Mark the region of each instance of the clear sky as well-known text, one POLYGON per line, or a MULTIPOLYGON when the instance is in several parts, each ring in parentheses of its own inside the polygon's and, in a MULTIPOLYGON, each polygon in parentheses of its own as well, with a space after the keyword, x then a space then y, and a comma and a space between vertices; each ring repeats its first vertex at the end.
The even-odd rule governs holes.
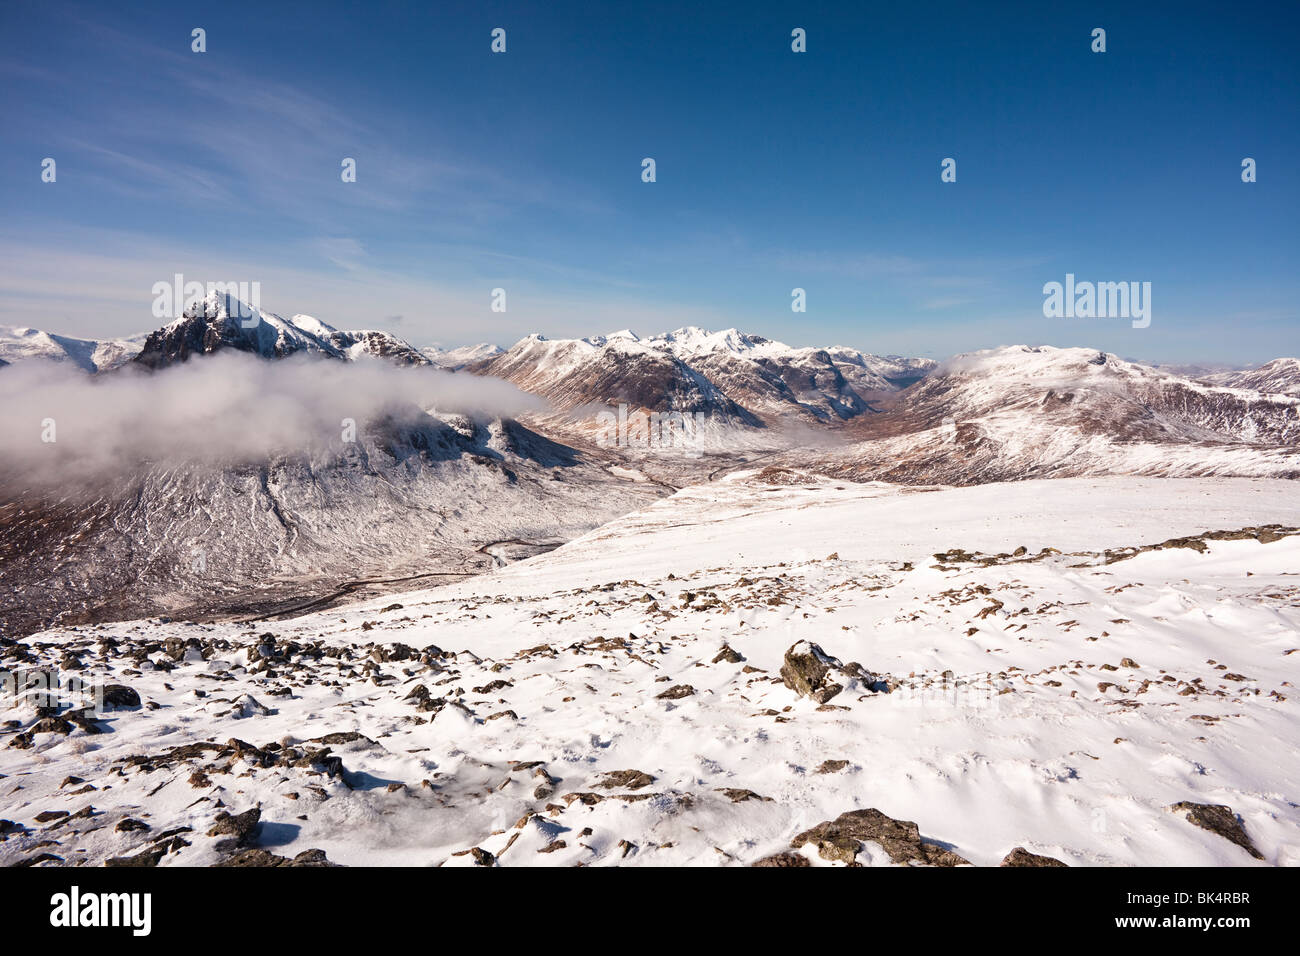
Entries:
POLYGON ((341 328, 384 327, 418 344, 510 343, 525 334, 588 335, 629 327, 646 334, 689 324, 740 328, 790 342, 932 356, 1019 342, 1093 346, 1153 362, 1253 362, 1300 353, 1300 54, 1298 3, 881 3, 537 2, 71 3, 6 0, 0 10, 0 322, 98 338, 152 329, 152 284, 181 272, 190 281, 260 281, 263 309, 310 314, 341 328), (1042 286, 1069 273, 1081 280, 1151 282, 1152 321, 1044 318, 1042 286), (806 289, 807 313, 791 313, 791 288, 806 289), (1256 159, 1258 182, 1241 182, 1242 158, 1256 159), (939 181, 944 157, 957 160, 957 182, 939 181), (506 53, 490 52, 492 28, 506 29, 506 53), (207 53, 191 52, 192 28, 206 29, 207 53), (507 289, 507 312, 490 311, 493 288, 507 289), (1106 28, 1107 52, 1092 53, 1092 28, 1106 28), (357 182, 340 181, 343 158, 357 160, 357 182), (791 52, 793 28, 806 29, 807 53, 791 52), (655 158, 657 182, 642 183, 642 158, 655 158), (56 159, 57 182, 41 182, 43 158, 56 159))

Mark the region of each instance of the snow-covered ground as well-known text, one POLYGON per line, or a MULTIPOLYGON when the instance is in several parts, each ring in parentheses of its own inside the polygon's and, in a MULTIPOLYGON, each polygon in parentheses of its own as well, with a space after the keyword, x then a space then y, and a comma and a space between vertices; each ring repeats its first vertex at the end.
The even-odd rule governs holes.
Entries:
MULTIPOLYGON (((320 848, 335 863, 425 865, 744 864, 789 851, 818 866, 845 854, 792 838, 847 811, 869 807, 919 826, 920 839, 978 865, 995 865, 1016 846, 1075 865, 1252 865, 1248 851, 1167 808, 1180 802, 1231 806, 1265 864, 1300 864, 1300 535, 1300 497, 1293 482, 1257 479, 1065 479, 938 489, 804 479, 771 486, 747 474, 684 490, 549 553, 473 579, 276 623, 206 625, 151 621, 49 631, 0 648, 4 668, 73 663, 135 691, 142 700, 88 721, 25 736, 35 715, 26 703, 0 710, 9 738, 0 743, 1 865, 51 856, 91 864, 125 856, 162 865, 208 864, 257 847, 281 858, 320 848), (844 690, 822 703, 797 695, 779 675, 787 648, 810 641, 849 666, 832 674, 844 690)), ((886 864, 894 854, 868 839, 855 860, 886 864)))

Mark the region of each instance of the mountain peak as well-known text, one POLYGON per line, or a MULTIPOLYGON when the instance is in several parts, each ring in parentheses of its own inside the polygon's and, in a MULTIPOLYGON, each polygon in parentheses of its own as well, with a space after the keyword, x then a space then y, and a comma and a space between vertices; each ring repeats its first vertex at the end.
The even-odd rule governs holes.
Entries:
POLYGON ((227 319, 238 319, 249 322, 260 317, 261 311, 229 292, 212 285, 203 297, 188 304, 180 317, 171 324, 179 324, 186 320, 199 318, 210 321, 219 321, 227 319))

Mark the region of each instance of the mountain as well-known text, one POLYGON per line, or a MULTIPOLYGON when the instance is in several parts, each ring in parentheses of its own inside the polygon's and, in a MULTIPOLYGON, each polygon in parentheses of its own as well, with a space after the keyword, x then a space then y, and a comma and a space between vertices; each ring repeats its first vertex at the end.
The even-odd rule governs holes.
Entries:
POLYGON ((545 397, 560 411, 570 411, 623 402, 644 409, 686 413, 702 412, 756 427, 762 422, 727 398, 714 384, 671 351, 644 343, 629 333, 579 339, 552 340, 534 333, 499 355, 466 367, 474 373, 502 378, 523 389, 545 397))
POLYGON ((1278 358, 1252 370, 1222 372, 1206 376, 1206 380, 1224 386, 1249 389, 1261 392, 1300 396, 1300 358, 1278 358))
POLYGON ((144 345, 146 335, 99 341, 60 335, 23 327, 0 326, 0 366, 18 361, 43 360, 71 363, 88 372, 94 373, 115 368, 131 360, 144 345))
POLYGON ((1016 346, 958 355, 901 396, 895 408, 850 430, 862 440, 817 462, 829 473, 851 478, 962 484, 1052 476, 1124 473, 1154 475, 1269 475, 1300 478, 1300 398, 1204 384, 1089 349, 1016 346))
MULTIPOLYGON (((148 368, 159 368, 187 360, 193 354, 211 354, 225 348, 274 358, 303 353, 334 359, 354 360, 367 356, 381 358, 402 366, 435 364, 432 359, 391 333, 374 330, 340 331, 310 316, 298 314, 288 318, 253 308, 226 294, 212 293, 188 307, 180 318, 151 333, 103 341, 88 340, 31 329, 0 326, 0 366, 35 359, 71 362, 91 374, 111 370, 133 361, 148 368)), ((453 350, 471 360, 490 356, 490 347, 479 347, 475 350, 453 350)), ((435 363, 456 367, 463 367, 463 361, 435 363)))
MULTIPOLYGON (((363 356, 381 358, 402 366, 414 366, 434 364, 427 356, 404 341, 388 332, 372 330, 356 331, 331 331, 327 337, 329 344, 340 350, 348 359, 355 360, 363 356)), ((293 322, 307 318, 303 316, 294 316, 293 322)))
POLYGON ((627 330, 589 338, 552 340, 540 335, 529 336, 499 355, 468 365, 469 371, 502 377, 524 389, 548 397, 557 408, 567 411, 625 403, 651 411, 702 412, 738 425, 758 427, 792 415, 825 425, 848 420, 871 410, 870 399, 878 393, 893 393, 925 376, 935 363, 923 359, 881 358, 841 347, 833 349, 796 348, 731 328, 717 333, 689 327, 645 338, 627 330))
MULTIPOLYGON (((605 470, 605 456, 561 445, 499 413, 434 411, 405 398, 372 405, 358 392, 353 437, 338 441, 338 433, 250 420, 244 432, 282 433, 275 451, 237 457, 226 435, 186 432, 184 410, 177 410, 175 437, 151 444, 148 455, 99 458, 78 445, 83 471, 51 487, 14 456, 0 466, 0 629, 27 631, 57 621, 110 620, 142 613, 241 614, 383 586, 377 580, 415 575, 452 579, 557 545, 666 492, 655 483, 605 470), (195 446, 213 452, 191 458, 195 446)), ((211 294, 147 337, 134 363, 167 377, 192 356, 228 357, 232 362, 304 356, 334 365, 375 357, 426 375, 455 377, 399 338, 379 331, 341 331, 306 315, 282 316, 252 309, 227 295, 211 294)), ((473 381, 474 389, 442 387, 439 402, 514 402, 488 383, 473 381)), ((275 396, 275 410, 287 414, 311 399, 297 364, 275 396)), ((149 401, 138 390, 163 389, 174 380, 147 376, 117 382, 116 402, 149 401)), ((59 420, 61 452, 77 428, 75 403, 59 420)), ((231 407, 226 397, 210 388, 195 407, 231 407)), ((374 390, 374 377, 359 367, 355 388, 374 390)), ((236 364, 215 379, 219 382, 244 381, 236 364)))
POLYGON ((428 413, 413 407, 359 425, 355 441, 293 451, 249 463, 212 466, 171 462, 141 462, 127 474, 111 475, 84 489, 70 483, 51 489, 32 486, 23 470, 0 469, 0 630, 23 633, 55 623, 112 620, 154 614, 202 616, 261 613, 352 593, 382 593, 381 580, 420 577, 432 582, 454 580, 557 545, 666 493, 657 486, 608 473, 601 462, 548 439, 511 420, 428 413))
POLYGON ((205 298, 188 306, 182 317, 149 335, 135 361, 149 368, 158 368, 186 360, 193 354, 208 354, 227 348, 273 358, 296 354, 308 354, 326 358, 353 360, 366 355, 387 359, 401 365, 426 365, 430 361, 413 347, 390 333, 379 331, 340 331, 310 316, 296 315, 289 319, 251 307, 224 293, 210 292, 205 298))
POLYGON ((487 343, 449 349, 445 349, 435 346, 427 347, 420 350, 425 357, 435 364, 454 370, 458 370, 468 365, 495 357, 505 351, 498 346, 487 343))
POLYGON ((308 317, 299 316, 297 322, 252 307, 224 293, 210 292, 205 298, 188 306, 181 317, 149 335, 144 347, 134 360, 138 364, 155 369, 187 360, 192 354, 204 355, 228 348, 274 358, 303 353, 338 359, 344 358, 343 351, 328 340, 333 328, 308 317))
POLYGON ((826 350, 832 361, 858 393, 885 392, 904 389, 924 378, 939 365, 935 360, 923 358, 911 358, 894 355, 881 356, 871 355, 841 346, 837 346, 826 350))

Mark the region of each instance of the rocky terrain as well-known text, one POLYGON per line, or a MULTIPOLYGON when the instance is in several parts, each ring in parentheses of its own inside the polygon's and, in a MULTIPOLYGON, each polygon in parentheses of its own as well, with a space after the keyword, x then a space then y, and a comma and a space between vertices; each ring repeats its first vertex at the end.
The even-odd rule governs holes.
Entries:
POLYGON ((0 666, 20 688, 0 708, 0 862, 11 865, 938 865, 1282 865, 1300 863, 1300 705, 1293 686, 1300 670, 1300 504, 1289 482, 1240 479, 1065 479, 950 489, 847 483, 791 473, 775 484, 753 472, 680 492, 550 552, 475 578, 277 621, 202 623, 152 620, 62 628, 0 643, 0 666), (102 710, 41 696, 37 674, 54 669, 101 691, 102 710))

